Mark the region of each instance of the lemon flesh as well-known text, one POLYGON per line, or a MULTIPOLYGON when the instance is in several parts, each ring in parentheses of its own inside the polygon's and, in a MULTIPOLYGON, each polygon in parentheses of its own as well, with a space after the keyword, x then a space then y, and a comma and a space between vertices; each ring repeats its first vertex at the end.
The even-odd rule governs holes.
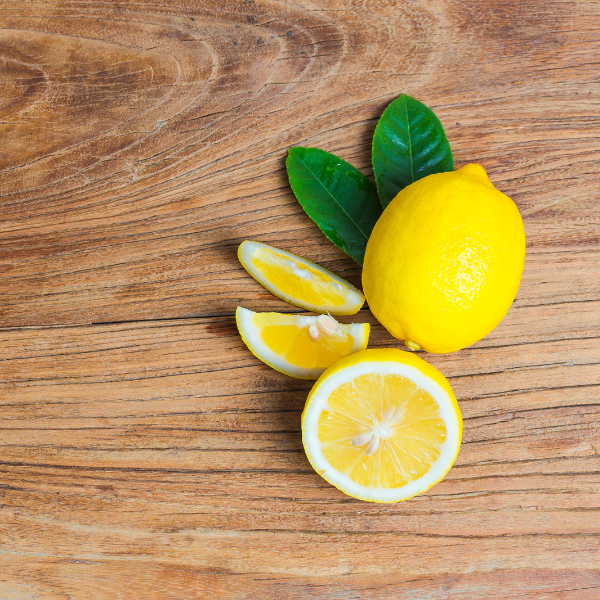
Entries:
POLYGON ((359 352, 339 361, 319 378, 309 396, 302 417, 303 443, 309 460, 317 472, 343 492, 358 499, 376 502, 395 502, 407 499, 428 489, 442 478, 451 467, 459 451, 462 433, 462 420, 456 399, 447 381, 440 372, 416 356, 396 349, 375 349, 359 352))
POLYGON ((290 253, 259 242, 245 240, 238 249, 238 258, 250 275, 273 294, 289 303, 313 312, 341 315, 355 314, 364 304, 365 297, 359 290, 337 275, 307 260, 290 253))
POLYGON ((370 324, 353 324, 349 325, 338 323, 329 316, 309 316, 275 313, 256 313, 239 306, 236 311, 236 321, 238 329, 244 342, 255 356, 274 369, 291 376, 304 379, 316 379, 329 367, 341 358, 366 348, 370 330, 370 324), (332 330, 320 327, 322 323, 328 324, 332 330))
POLYGON ((371 311, 386 329, 410 348, 439 353, 455 351, 470 345, 487 335, 504 317, 516 295, 523 270, 525 253, 525 237, 522 219, 516 206, 510 198, 494 188, 481 165, 470 164, 457 171, 427 176, 403 189, 387 207, 374 228, 366 249, 363 271, 363 287, 371 311))

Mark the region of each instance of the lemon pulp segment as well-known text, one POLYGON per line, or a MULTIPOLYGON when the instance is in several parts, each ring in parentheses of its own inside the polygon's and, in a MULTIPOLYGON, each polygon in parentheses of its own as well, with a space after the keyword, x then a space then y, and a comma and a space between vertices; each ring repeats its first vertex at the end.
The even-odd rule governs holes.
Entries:
POLYGON ((357 377, 334 390, 327 401, 327 406, 320 415, 318 423, 318 434, 324 457, 334 469, 347 475, 352 481, 363 486, 383 488, 398 488, 423 476, 438 458, 446 436, 446 428, 437 404, 430 394, 405 377, 373 373, 357 377), (370 452, 369 443, 375 441, 370 452))
POLYGON ((300 265, 296 262, 286 258, 278 253, 268 253, 264 248, 258 248, 252 260, 253 266, 264 273, 269 280, 283 293, 291 296, 296 294, 306 301, 316 305, 325 304, 334 308, 345 304, 345 290, 343 286, 333 281, 323 273, 306 265, 300 265))
POLYGON ((325 369, 342 356, 346 356, 352 352, 354 341, 349 331, 345 331, 338 339, 323 338, 315 341, 309 335, 309 326, 315 319, 311 317, 301 317, 290 315, 282 315, 275 313, 255 313, 252 318, 253 326, 260 332, 259 334, 265 346, 274 352, 285 357, 290 364, 306 368, 320 368, 325 369))

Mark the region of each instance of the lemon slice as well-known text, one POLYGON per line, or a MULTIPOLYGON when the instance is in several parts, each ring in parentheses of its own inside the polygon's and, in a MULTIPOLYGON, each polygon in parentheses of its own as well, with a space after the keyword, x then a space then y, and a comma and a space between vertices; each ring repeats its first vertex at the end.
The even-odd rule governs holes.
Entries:
POLYGON ((316 379, 330 366, 341 358, 366 348, 370 329, 370 324, 340 324, 328 315, 313 316, 273 313, 256 313, 239 306, 236 311, 237 326, 244 342, 255 356, 274 369, 291 376, 304 379, 316 379))
POLYGON ((359 290, 343 279, 331 272, 303 258, 260 242, 245 241, 238 247, 238 258, 250 275, 272 293, 287 302, 312 312, 348 315, 357 313, 364 303, 365 297, 359 290))
POLYGON ((398 502, 422 493, 441 480, 454 463, 460 447, 462 432, 462 419, 456 399, 447 381, 439 371, 415 355, 396 349, 372 349, 354 354, 339 361, 321 376, 310 393, 302 416, 303 443, 308 459, 316 471, 330 483, 348 495, 358 499, 375 502, 398 502))

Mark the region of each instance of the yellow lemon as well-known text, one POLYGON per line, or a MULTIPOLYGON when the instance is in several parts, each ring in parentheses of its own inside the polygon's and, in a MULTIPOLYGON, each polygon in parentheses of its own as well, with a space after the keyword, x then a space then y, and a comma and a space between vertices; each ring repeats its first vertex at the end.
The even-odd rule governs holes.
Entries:
POLYGON ((366 348, 368 342, 370 327, 369 323, 348 325, 339 323, 330 315, 309 316, 275 313, 256 313, 239 306, 236 311, 237 326, 243 340, 253 354, 262 361, 276 370, 291 376, 304 379, 316 379, 330 366, 341 358, 366 348))
POLYGON ((385 328, 408 347, 436 353, 451 352, 469 346, 489 333, 504 317, 516 295, 523 269, 525 253, 525 237, 522 219, 514 202, 494 187, 481 165, 469 164, 457 171, 430 175, 404 188, 388 206, 375 226, 366 248, 363 270, 363 288, 371 311, 385 328))
POLYGON ((364 296, 359 290, 337 275, 307 260, 290 253, 259 242, 245 240, 238 248, 238 258, 250 275, 276 296, 291 304, 313 312, 347 315, 354 314, 361 308, 365 300, 364 296))
POLYGON ((396 349, 370 349, 343 358, 323 373, 310 392, 302 417, 302 439, 307 456, 314 469, 330 483, 348 495, 363 500, 377 502, 398 502, 423 492, 442 479, 454 462, 459 451, 462 434, 462 419, 456 399, 448 382, 439 371, 415 355, 396 349))

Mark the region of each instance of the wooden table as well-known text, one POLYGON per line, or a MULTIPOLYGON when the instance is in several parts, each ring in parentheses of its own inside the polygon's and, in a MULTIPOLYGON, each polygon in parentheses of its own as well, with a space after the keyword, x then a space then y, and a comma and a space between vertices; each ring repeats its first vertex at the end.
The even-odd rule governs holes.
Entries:
MULTIPOLYGON (((445 0, 149 0, 48 2, 0 1, 0 327, 0 393, 3 420, 0 435, 0 598, 347 599, 600 599, 600 199, 600 5, 597 1, 445 0), (344 496, 312 471, 301 446, 300 414, 311 383, 285 377, 255 360, 240 340, 233 317, 237 304, 256 310, 295 311, 252 281, 236 260, 237 245, 246 238, 260 240, 308 257, 359 285, 360 268, 324 239, 296 202, 287 184, 284 163, 288 147, 305 144, 333 151, 370 175, 370 138, 384 106, 403 91, 432 106, 445 126, 458 165, 481 162, 497 187, 516 200, 524 219, 529 244, 525 272, 515 304, 499 327, 473 347, 446 356, 425 356, 451 380, 465 418, 464 442, 456 464, 445 480, 421 496, 397 505, 371 505, 344 496)), ((398 346, 365 309, 354 320, 372 322, 371 346, 398 346)))

